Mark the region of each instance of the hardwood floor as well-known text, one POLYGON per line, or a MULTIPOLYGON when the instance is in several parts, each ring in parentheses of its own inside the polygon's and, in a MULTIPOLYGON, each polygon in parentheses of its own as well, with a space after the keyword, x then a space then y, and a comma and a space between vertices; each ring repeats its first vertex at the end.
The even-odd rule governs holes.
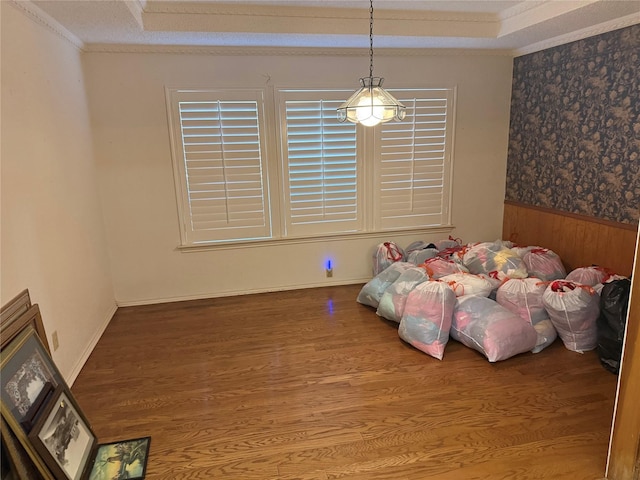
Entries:
POLYGON ((616 377, 600 367, 595 351, 582 355, 566 350, 560 341, 538 354, 526 354, 492 365, 478 353, 451 340, 441 363, 400 341, 396 325, 377 317, 373 309, 355 303, 361 285, 355 285, 119 309, 72 388, 101 443, 148 435, 152 437, 147 479, 375 480, 546 479, 593 480, 603 478, 615 393, 616 377))

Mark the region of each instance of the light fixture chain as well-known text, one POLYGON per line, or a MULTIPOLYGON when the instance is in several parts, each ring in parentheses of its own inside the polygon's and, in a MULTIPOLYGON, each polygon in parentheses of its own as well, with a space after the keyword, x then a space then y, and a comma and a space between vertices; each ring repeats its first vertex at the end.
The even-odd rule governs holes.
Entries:
POLYGON ((370 12, 369 10, 370 16, 370 61, 370 73, 369 77, 372 78, 373 76, 373 0, 370 0, 370 12))

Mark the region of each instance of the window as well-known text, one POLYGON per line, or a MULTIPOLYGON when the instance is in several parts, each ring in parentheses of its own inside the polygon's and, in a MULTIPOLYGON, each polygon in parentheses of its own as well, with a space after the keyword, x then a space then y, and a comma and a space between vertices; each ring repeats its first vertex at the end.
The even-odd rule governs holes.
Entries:
POLYGON ((417 229, 448 225, 454 105, 454 89, 390 90, 407 107, 406 119, 398 123, 390 122, 371 128, 336 121, 336 109, 351 92, 330 90, 206 90, 196 91, 167 89, 167 98, 183 246, 228 242, 269 240, 417 229))
POLYGON ((271 238, 270 209, 266 178, 265 147, 263 101, 263 91, 185 91, 175 90, 170 92, 169 104, 171 112, 172 136, 176 185, 179 196, 178 204, 182 222, 181 232, 183 245, 214 241, 271 238))
POLYGON ((377 169, 375 194, 376 230, 390 230, 444 225, 449 223, 449 192, 453 122, 453 89, 432 89, 415 91, 401 90, 391 91, 407 108, 407 114, 403 122, 387 122, 380 127, 379 135, 375 137, 377 169))
POLYGON ((361 231, 363 227, 362 196, 360 185, 358 158, 358 140, 355 123, 343 124, 337 121, 336 110, 344 100, 344 93, 292 91, 279 91, 279 103, 282 129, 281 136, 281 160, 283 176, 285 234, 293 236, 330 234, 361 231))

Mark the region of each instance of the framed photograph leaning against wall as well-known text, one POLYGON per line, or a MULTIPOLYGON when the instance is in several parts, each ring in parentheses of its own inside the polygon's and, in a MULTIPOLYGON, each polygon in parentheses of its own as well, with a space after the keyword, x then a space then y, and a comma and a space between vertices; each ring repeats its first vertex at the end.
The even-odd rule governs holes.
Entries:
POLYGON ((32 460, 34 464, 45 478, 50 478, 50 472, 33 447, 27 436, 32 424, 36 421, 35 415, 41 411, 40 406, 46 404, 46 400, 42 397, 60 385, 66 386, 64 380, 33 327, 28 325, 0 351, 0 411, 11 431, 32 460))
POLYGON ((48 354, 51 353, 48 343, 39 307, 36 303, 36 305, 31 305, 18 316, 3 315, 1 320, 0 327, 2 331, 0 343, 0 348, 3 349, 21 332, 28 326, 32 326, 38 335, 48 354))
POLYGON ((59 385, 53 394, 52 400, 48 403, 39 419, 29 434, 29 438, 57 479, 82 480, 89 461, 93 459, 93 450, 97 440, 88 422, 65 385, 59 385))

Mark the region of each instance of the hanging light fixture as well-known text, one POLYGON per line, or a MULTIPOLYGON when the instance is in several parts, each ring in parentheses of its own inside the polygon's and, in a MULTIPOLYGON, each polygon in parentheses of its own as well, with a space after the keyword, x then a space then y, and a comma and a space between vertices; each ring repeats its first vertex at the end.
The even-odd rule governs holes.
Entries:
POLYGON ((401 121, 405 116, 406 107, 398 101, 389 93, 382 88, 383 78, 373 76, 373 0, 370 0, 370 66, 369 77, 360 78, 361 88, 336 110, 339 122, 347 120, 354 123, 360 123, 366 126, 372 126, 392 120, 401 121))

